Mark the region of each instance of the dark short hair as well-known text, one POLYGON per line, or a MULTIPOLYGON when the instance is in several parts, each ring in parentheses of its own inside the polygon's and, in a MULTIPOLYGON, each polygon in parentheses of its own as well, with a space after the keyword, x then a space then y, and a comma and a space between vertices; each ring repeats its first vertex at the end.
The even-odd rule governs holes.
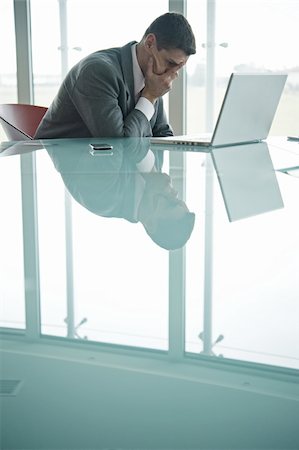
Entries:
POLYGON ((180 248, 184 246, 189 239, 192 233, 194 226, 195 218, 195 214, 191 212, 187 212, 182 218, 174 220, 165 218, 162 220, 158 221, 155 231, 153 233, 145 228, 146 231, 152 240, 158 245, 163 248, 167 250, 175 250, 180 248))
POLYGON ((188 56, 196 53, 196 46, 194 34, 188 21, 182 14, 170 12, 158 17, 147 29, 144 35, 145 36, 152 33, 156 36, 158 49, 182 49, 188 56))

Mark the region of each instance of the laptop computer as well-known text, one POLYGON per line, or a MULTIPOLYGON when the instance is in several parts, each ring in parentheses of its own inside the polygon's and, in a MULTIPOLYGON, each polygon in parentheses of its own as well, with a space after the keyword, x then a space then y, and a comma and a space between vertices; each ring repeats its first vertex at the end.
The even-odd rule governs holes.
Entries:
POLYGON ((253 74, 245 74, 233 73, 230 77, 218 118, 213 133, 210 134, 190 136, 153 137, 150 141, 154 144, 169 144, 192 145, 215 147, 245 143, 258 142, 267 138, 287 77, 287 74, 275 74, 271 73, 253 74))

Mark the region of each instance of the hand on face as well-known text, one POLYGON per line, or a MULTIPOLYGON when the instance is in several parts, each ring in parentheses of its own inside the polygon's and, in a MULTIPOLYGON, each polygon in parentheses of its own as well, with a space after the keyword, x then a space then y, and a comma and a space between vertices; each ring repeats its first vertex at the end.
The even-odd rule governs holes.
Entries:
POLYGON ((164 72, 160 74, 155 72, 155 67, 154 60, 150 56, 145 77, 145 87, 142 93, 143 96, 148 97, 149 100, 153 102, 159 97, 160 97, 171 90, 173 80, 178 77, 178 70, 183 66, 183 62, 173 68, 168 69, 164 72))
POLYGON ((142 93, 142 95, 154 103, 156 99, 162 96, 166 93, 169 92, 172 87, 172 81, 178 77, 178 71, 186 64, 188 57, 183 51, 179 49, 167 50, 163 49, 158 51, 155 44, 153 44, 148 61, 145 76, 145 87, 142 93))

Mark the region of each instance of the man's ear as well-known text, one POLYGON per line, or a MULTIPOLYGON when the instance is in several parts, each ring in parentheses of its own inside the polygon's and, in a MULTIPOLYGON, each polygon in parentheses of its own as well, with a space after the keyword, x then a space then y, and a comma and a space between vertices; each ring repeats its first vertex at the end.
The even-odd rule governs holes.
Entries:
POLYGON ((146 50, 151 51, 153 47, 156 47, 156 37, 152 32, 145 37, 145 41, 144 42, 146 50))

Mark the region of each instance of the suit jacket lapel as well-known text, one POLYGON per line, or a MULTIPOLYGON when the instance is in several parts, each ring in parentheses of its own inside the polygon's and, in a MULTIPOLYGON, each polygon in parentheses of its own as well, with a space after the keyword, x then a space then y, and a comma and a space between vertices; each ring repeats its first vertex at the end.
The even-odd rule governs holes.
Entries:
POLYGON ((130 111, 134 108, 135 104, 134 86, 134 82, 132 62, 131 46, 137 42, 133 41, 120 48, 121 63, 124 79, 126 85, 127 91, 127 102, 128 110, 130 111))

